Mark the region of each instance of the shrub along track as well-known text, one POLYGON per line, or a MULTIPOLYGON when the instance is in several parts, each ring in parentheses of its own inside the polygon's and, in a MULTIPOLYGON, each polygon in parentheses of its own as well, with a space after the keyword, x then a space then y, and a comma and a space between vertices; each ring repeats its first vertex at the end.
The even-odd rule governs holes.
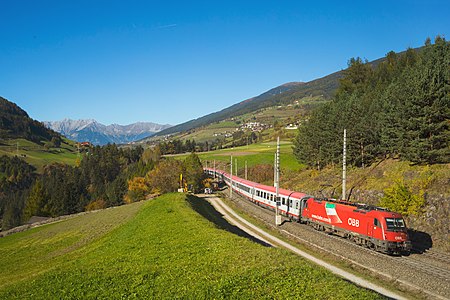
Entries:
POLYGON ((274 226, 275 217, 273 211, 261 207, 234 193, 230 203, 246 214, 262 222, 267 226, 278 231, 285 236, 308 247, 315 252, 319 252, 345 263, 358 270, 366 272, 390 283, 407 292, 412 293, 419 298, 444 299, 449 299, 450 291, 450 266, 448 262, 450 258, 448 254, 435 251, 426 252, 422 254, 412 254, 407 257, 390 256, 359 246, 348 240, 332 235, 317 231, 306 225, 293 222, 286 221, 280 226, 274 226))

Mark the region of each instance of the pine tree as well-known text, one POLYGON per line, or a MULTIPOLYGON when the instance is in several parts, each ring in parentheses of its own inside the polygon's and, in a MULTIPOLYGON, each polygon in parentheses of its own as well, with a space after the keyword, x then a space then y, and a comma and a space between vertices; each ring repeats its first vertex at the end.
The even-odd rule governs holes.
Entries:
POLYGON ((36 180, 26 200, 25 206, 23 214, 23 220, 28 221, 32 216, 36 215, 38 216, 43 214, 41 210, 45 202, 46 196, 45 190, 43 184, 41 180, 36 180))
POLYGON ((202 182, 204 178, 203 168, 199 158, 197 154, 193 153, 191 153, 184 161, 183 165, 184 167, 184 175, 187 181, 188 186, 192 186, 194 192, 199 192, 202 187, 202 182))

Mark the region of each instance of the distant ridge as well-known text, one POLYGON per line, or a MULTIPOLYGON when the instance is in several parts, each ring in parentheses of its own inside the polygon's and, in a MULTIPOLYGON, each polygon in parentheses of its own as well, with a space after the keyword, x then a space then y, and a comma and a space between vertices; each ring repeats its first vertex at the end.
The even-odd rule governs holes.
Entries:
POLYGON ((44 123, 47 127, 52 129, 73 140, 80 142, 90 142, 95 145, 104 145, 109 143, 124 144, 136 141, 151 136, 160 131, 172 126, 170 125, 164 125, 148 122, 139 122, 127 125, 120 125, 116 124, 106 125, 100 123, 92 119, 79 120, 65 119, 61 121, 45 122, 44 123))

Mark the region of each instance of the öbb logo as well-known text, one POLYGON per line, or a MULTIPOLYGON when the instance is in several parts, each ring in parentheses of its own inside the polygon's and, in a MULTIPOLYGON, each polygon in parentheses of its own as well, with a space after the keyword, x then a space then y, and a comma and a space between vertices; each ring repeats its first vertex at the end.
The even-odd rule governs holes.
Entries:
POLYGON ((360 223, 358 219, 350 218, 348 218, 348 225, 355 227, 359 227, 360 225, 360 223))

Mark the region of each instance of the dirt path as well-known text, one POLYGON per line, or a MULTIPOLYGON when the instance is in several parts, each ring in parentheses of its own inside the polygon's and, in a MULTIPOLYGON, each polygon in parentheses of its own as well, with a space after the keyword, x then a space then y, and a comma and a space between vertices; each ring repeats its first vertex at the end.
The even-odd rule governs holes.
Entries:
POLYGON ((311 255, 285 242, 257 227, 239 216, 219 198, 211 195, 198 195, 199 197, 204 198, 231 223, 254 237, 274 246, 285 248, 327 269, 333 273, 351 282, 360 286, 374 291, 387 297, 397 299, 405 299, 405 298, 378 285, 372 283, 364 279, 339 268, 334 266, 311 255))

